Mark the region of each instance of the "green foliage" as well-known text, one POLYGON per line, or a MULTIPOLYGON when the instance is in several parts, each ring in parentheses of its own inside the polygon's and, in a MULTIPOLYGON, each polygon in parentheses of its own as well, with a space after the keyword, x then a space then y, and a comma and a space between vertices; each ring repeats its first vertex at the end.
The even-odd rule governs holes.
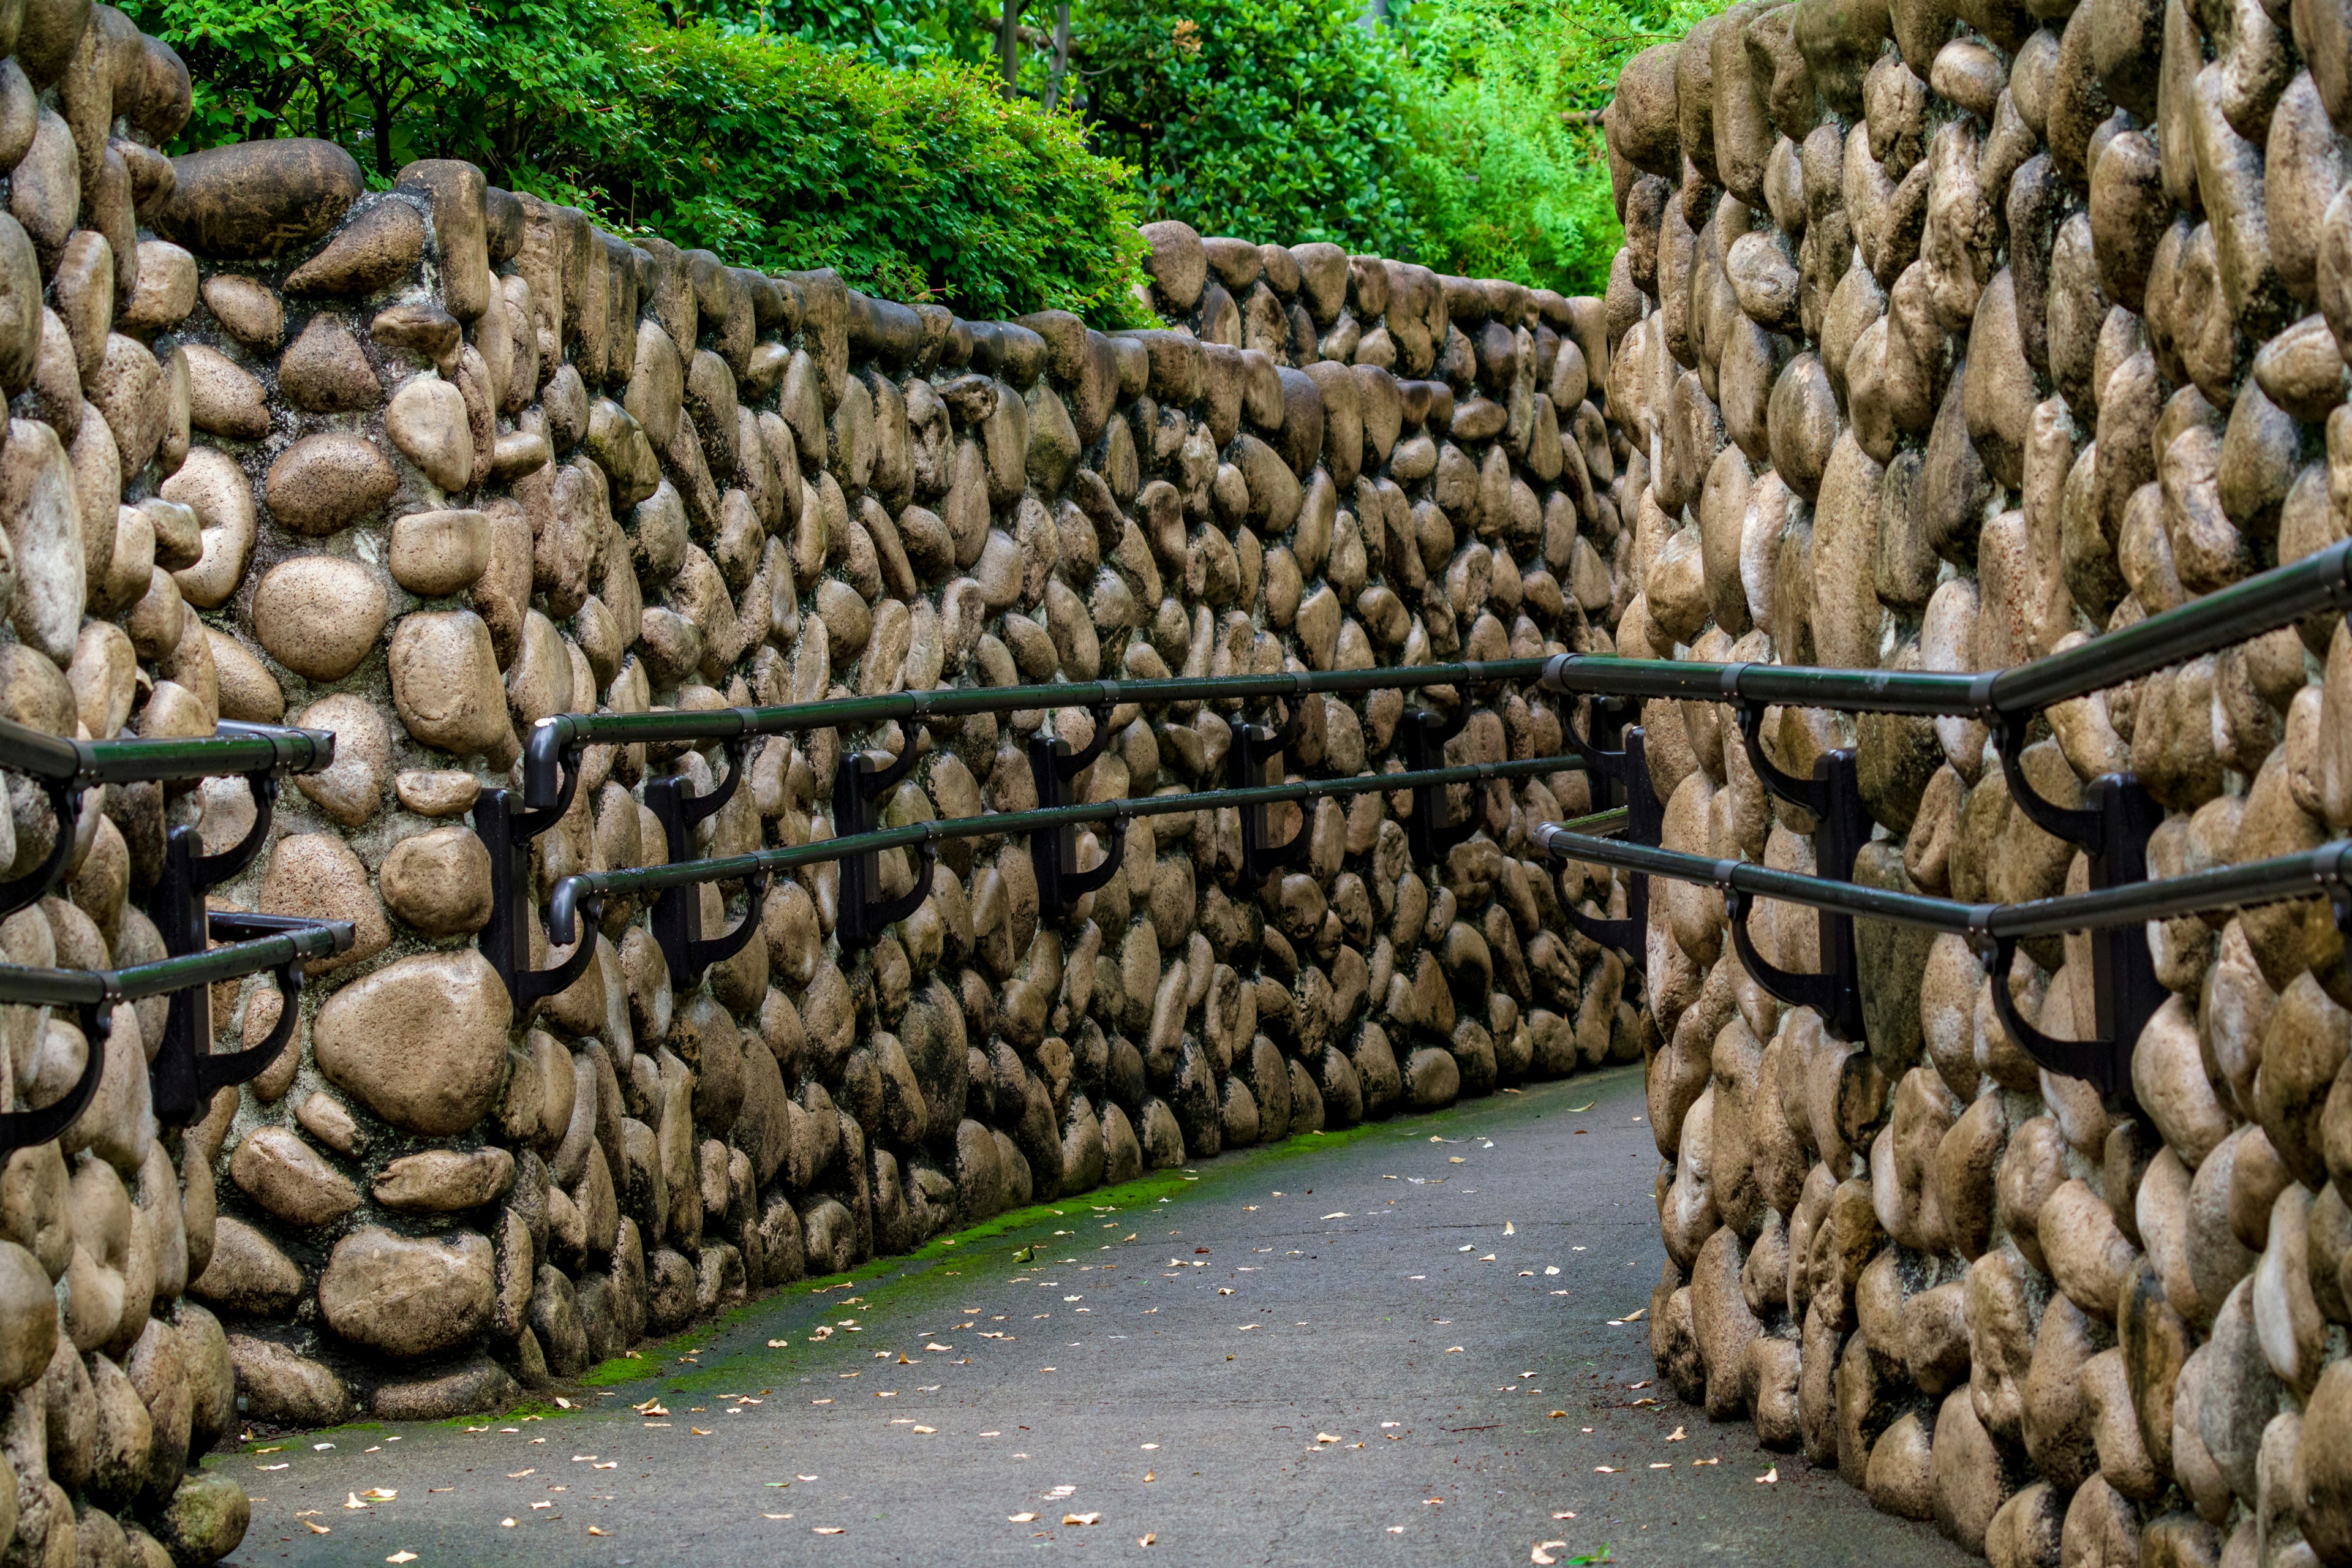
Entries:
POLYGON ((1609 101, 1618 72, 1633 54, 1721 7, 1719 0, 1419 0, 1406 14, 1402 96, 1411 108, 1415 152, 1410 179, 1432 266, 1464 275, 1502 277, 1572 294, 1601 293, 1622 233, 1615 216, 1601 130, 1581 117, 1609 101))
POLYGON ((1206 231, 1287 243, 1321 239, 1402 257, 1418 250, 1421 237, 1405 180, 1413 152, 1390 40, 1356 25, 1355 0, 1091 0, 1075 15, 1073 55, 1084 75, 1087 110, 1098 145, 1139 168, 1144 211, 1153 218, 1181 218, 1206 231))
POLYGON ((715 249, 734 262, 782 269, 833 266, 856 286, 908 300, 938 298, 975 316, 1064 307, 1110 325, 1130 317, 1139 245, 1129 171, 1088 149, 1076 119, 1001 98, 987 72, 946 59, 896 70, 762 27, 760 13, 662 11, 646 0, 130 0, 132 18, 181 48, 200 85, 183 149, 257 136, 317 134, 345 144, 380 184, 419 156, 468 157, 501 184, 587 207, 609 225, 715 249))
POLYGON ((993 41, 983 26, 988 18, 966 0, 712 0, 701 8, 709 21, 731 32, 783 34, 830 49, 854 54, 872 62, 901 68, 944 62, 977 63, 990 58, 993 41))

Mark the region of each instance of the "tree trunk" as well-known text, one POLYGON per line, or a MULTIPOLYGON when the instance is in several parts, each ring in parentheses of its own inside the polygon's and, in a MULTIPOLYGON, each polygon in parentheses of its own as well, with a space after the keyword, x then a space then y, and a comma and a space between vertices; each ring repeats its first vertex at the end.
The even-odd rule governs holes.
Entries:
POLYGON ((1009 100, 1015 96, 1020 61, 1020 19, 1023 0, 1003 0, 997 41, 1003 95, 1009 100))
POLYGON ((1070 59, 1070 0, 1058 0, 1054 34, 1054 57, 1044 102, 1045 109, 1050 113, 1059 105, 1070 59))

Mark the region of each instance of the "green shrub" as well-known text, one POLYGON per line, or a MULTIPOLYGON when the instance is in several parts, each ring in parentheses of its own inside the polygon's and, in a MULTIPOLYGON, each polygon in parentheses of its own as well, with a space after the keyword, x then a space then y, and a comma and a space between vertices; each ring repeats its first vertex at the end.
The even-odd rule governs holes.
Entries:
POLYGON ((1092 0, 1074 14, 1074 56, 1085 77, 1086 109, 1097 145, 1139 169, 1142 208, 1151 218, 1181 218, 1207 232, 1285 243, 1322 239, 1403 258, 1420 249, 1420 233, 1404 179, 1412 152, 1390 39, 1355 25, 1356 0, 1092 0))
POLYGON ((1463 275, 1501 277, 1571 294, 1600 294, 1622 235, 1614 210, 1602 132, 1597 124, 1562 119, 1604 106, 1624 61, 1654 41, 1681 35, 1694 21, 1721 7, 1722 0, 1417 0, 1405 14, 1402 99, 1409 105, 1414 149, 1409 181, 1430 264, 1463 275))
POLYGON ((1131 318, 1139 247, 1130 172, 1087 148, 1076 119, 1001 98, 984 70, 948 62, 898 71, 721 16, 670 17, 642 0, 131 0, 133 18, 183 49, 200 87, 184 148, 274 134, 320 135, 344 143, 380 184, 418 156, 468 157, 501 184, 587 207, 617 231, 656 232, 685 246, 707 246, 738 263, 780 268, 834 267, 856 286, 903 300, 939 299, 969 314, 995 316, 1062 307, 1110 325, 1131 318))

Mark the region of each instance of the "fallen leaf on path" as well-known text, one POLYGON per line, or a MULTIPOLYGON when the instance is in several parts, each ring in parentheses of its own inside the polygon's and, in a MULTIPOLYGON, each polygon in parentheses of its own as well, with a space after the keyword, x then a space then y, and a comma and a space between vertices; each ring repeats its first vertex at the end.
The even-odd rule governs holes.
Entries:
POLYGON ((1686 1431, 1683 1426, 1678 1425, 1672 1433, 1668 1435, 1664 1441, 1671 1442, 1677 1442, 1686 1440, 1686 1431))
POLYGON ((1629 1323, 1638 1321, 1646 1314, 1648 1308, 1644 1307, 1623 1315, 1622 1321, 1629 1323))
POLYGON ((331 1533, 331 1527, 323 1526, 310 1521, 304 1521, 306 1528, 313 1533, 322 1535, 331 1533))
POLYGON ((931 1426, 917 1425, 911 1429, 915 1432, 920 1434, 936 1434, 937 1428, 931 1426))
POLYGON ((1465 1351, 1465 1347, 1461 1346, 1449 1347, 1445 1353, 1460 1353, 1465 1351))
POLYGON ((1066 1513, 1061 1523, 1066 1526, 1088 1526, 1098 1522, 1100 1516, 1099 1512, 1087 1512, 1084 1513, 1066 1513))
POLYGON ((762 1517, 773 1521, 790 1520, 794 1517, 792 1512, 777 1513, 763 1513, 762 1517))
POLYGON ((825 1535, 838 1535, 845 1532, 845 1527, 813 1527, 814 1533, 825 1535))
POLYGON ((1654 1470, 1669 1468, 1673 1468, 1671 1462, 1652 1462, 1648 1468, 1654 1470))
POLYGON ((1551 1555, 1551 1549, 1564 1549, 1567 1543, 1563 1541, 1551 1541, 1536 1543, 1531 1550, 1530 1560, 1534 1564, 1550 1565, 1557 1563, 1558 1559, 1551 1555))
POLYGON ((1504 1234, 1507 1236, 1511 1236, 1516 1234, 1515 1226, 1512 1222, 1507 1221, 1504 1234))
POLYGON ((502 1528, 517 1528, 517 1521, 510 1516, 501 1520, 500 1523, 502 1528))
POLYGON ((289 1468, 289 1463, 283 1462, 272 1465, 256 1466, 257 1470, 270 1472, 284 1470, 289 1468))
POLYGON ((1549 1413, 1549 1418, 1559 1418, 1565 1417, 1568 1413, 1563 1410, 1554 1410, 1549 1413))
POLYGON ((1342 1441, 1341 1436, 1338 1435, 1318 1432, 1316 1438, 1317 1443, 1335 1443, 1342 1441))
POLYGON ((1776 1484, 1779 1479, 1777 1466, 1769 1469, 1766 1475, 1756 1478, 1757 1484, 1776 1484))
POLYGON ((603 1537, 609 1535, 607 1531, 599 1527, 592 1525, 588 1529, 587 1533, 592 1536, 603 1537))
POLYGON ((1156 1532, 1149 1532, 1138 1539, 1138 1547, 1148 1548, 1156 1542, 1156 1532))
POLYGON ((384 1561, 389 1563, 399 1564, 415 1561, 417 1554, 404 1550, 388 1556, 384 1561))
POLYGON ((1620 1473, 1620 1467, 1594 1466, 1595 1473, 1609 1474, 1620 1473))
POLYGON ((347 1500, 344 1506, 349 1510, 364 1510, 370 1505, 363 1501, 354 1493, 347 1493, 347 1500))
POLYGON ((1007 1516, 1008 1521, 1019 1523, 1034 1522, 1039 1516, 1033 1511, 1013 1514, 1007 1516))

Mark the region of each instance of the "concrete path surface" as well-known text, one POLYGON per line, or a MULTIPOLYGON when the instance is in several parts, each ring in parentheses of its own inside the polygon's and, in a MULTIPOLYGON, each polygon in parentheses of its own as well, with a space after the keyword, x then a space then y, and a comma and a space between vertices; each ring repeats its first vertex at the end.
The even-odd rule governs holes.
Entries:
POLYGON ((500 1419, 274 1437, 215 1457, 257 1496, 239 1563, 938 1563, 1028 1561, 1044 1554, 1219 1563, 1956 1563, 1971 1561, 1927 1528, 1879 1514, 1832 1474, 1759 1448, 1748 1424, 1714 1425, 1654 1382, 1640 1321, 1662 1259, 1650 1194, 1656 1163, 1637 1069, 1626 1068, 1236 1155, 1055 1205, 856 1272, 847 1285, 809 1280, 602 1371, 591 1387, 500 1419))

